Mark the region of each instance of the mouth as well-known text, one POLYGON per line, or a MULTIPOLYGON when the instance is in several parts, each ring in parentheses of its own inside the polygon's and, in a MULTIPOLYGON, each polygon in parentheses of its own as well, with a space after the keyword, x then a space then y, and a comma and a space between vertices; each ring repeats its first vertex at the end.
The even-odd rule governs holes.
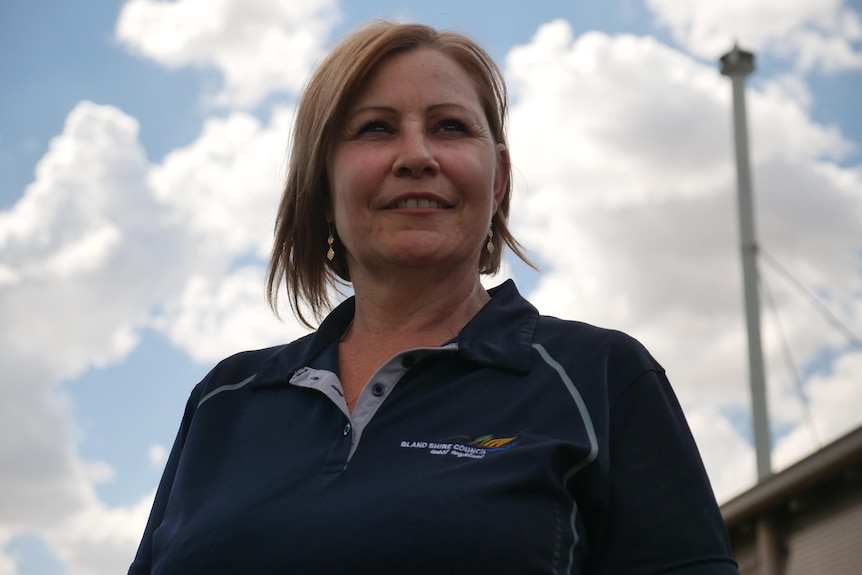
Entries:
POLYGON ((403 198, 387 206, 387 209, 449 209, 451 206, 436 200, 425 198, 403 198))

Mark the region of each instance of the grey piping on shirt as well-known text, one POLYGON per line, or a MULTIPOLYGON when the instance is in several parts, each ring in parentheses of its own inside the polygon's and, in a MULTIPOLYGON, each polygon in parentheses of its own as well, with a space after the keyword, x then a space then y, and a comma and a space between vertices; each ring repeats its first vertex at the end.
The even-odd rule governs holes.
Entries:
MULTIPOLYGON (((561 364, 552 358, 545 348, 535 342, 532 346, 549 366, 557 372, 573 399, 583 420, 590 444, 590 451, 588 455, 569 470, 563 478, 564 486, 579 471, 596 459, 598 452, 598 444, 594 427, 586 405, 581 395, 569 377, 561 364)), ((569 552, 569 562, 566 573, 572 573, 575 549, 580 541, 576 529, 577 503, 573 500, 572 510, 570 516, 573 542, 569 552)))
POLYGON ((201 399, 197 405, 198 408, 206 401, 215 395, 225 391, 230 391, 240 389, 255 379, 257 374, 255 374, 238 383, 224 385, 217 388, 207 394, 201 399))

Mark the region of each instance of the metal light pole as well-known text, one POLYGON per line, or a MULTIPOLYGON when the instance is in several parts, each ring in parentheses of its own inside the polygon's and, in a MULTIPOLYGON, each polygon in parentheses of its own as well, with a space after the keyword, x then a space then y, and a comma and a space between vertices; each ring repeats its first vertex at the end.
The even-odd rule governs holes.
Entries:
POLYGON ((759 295, 758 290, 757 247, 751 186, 745 101, 745 77, 754 71, 754 55, 734 45, 732 50, 720 58, 722 75, 728 76, 732 80, 735 142, 738 188, 738 199, 745 305, 747 324, 750 379, 752 401, 754 438, 757 462, 758 479, 762 480, 771 475, 771 442, 766 400, 766 388, 761 336, 759 295))

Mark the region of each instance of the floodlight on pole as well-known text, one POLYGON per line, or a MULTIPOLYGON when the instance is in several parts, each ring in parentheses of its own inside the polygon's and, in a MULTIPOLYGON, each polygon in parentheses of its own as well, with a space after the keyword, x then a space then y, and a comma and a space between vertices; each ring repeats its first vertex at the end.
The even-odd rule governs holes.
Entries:
POLYGON ((750 382, 752 401, 752 412, 758 479, 762 480, 771 474, 771 440, 766 398, 766 382, 761 337, 760 306, 758 287, 757 253, 758 247, 755 231, 755 222, 751 184, 745 100, 745 77, 754 71, 754 54, 740 49, 735 43, 732 50, 720 58, 722 75, 728 76, 732 81, 735 144, 738 190, 738 204, 749 359, 750 382))

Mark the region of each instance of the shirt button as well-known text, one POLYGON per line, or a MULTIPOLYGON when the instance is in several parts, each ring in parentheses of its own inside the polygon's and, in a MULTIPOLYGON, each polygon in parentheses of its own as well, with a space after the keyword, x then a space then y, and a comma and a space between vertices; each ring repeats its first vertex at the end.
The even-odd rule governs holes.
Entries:
POLYGON ((412 355, 407 355, 403 356, 402 361, 402 366, 406 368, 408 368, 414 365, 415 361, 415 357, 412 355))
POLYGON ((344 436, 348 436, 350 434, 351 430, 351 424, 349 423, 344 427, 343 434, 344 436))
POLYGON ((376 397, 380 397, 384 394, 386 389, 384 385, 383 384, 378 382, 379 383, 374 383, 372 387, 372 394, 376 397))

